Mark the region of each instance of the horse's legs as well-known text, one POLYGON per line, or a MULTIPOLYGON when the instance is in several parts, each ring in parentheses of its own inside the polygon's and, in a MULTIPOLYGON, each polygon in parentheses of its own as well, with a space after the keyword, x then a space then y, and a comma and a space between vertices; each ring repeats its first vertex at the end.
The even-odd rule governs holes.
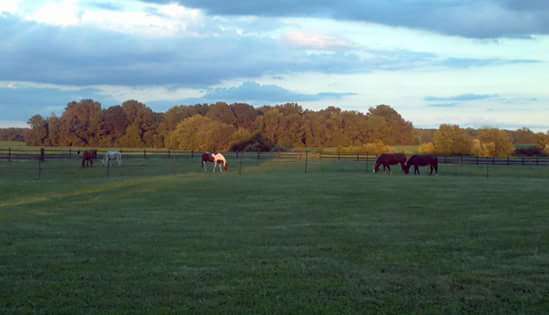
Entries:
POLYGON ((390 165, 387 165, 388 171, 388 175, 391 176, 391 172, 392 173, 390 165))
POLYGON ((416 165, 414 165, 414 174, 416 175, 420 175, 419 167, 416 165))

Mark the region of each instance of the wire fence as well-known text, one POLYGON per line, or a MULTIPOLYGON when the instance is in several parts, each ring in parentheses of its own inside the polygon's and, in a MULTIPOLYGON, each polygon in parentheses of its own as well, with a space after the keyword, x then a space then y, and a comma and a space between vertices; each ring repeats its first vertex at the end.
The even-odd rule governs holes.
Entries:
MULTIPOLYGON (((98 158, 92 168, 82 168, 80 157, 74 149, 13 150, 9 149, 0 149, 0 180, 12 180, 70 178, 82 178, 175 175, 201 171, 201 152, 170 150, 122 150, 123 160, 120 166, 115 160, 105 164, 101 161, 108 150, 98 150, 98 158)), ((326 154, 305 151, 301 152, 224 152, 229 162, 231 172, 239 175, 275 172, 306 173, 341 173, 345 172, 371 174, 377 157, 369 154, 326 154)), ((549 178, 549 157, 522 157, 492 158, 469 156, 439 156, 440 170, 441 175, 458 176, 481 176, 485 177, 504 176, 549 178)), ((398 176, 403 174, 399 166, 394 166, 392 174, 398 176)), ((422 169, 423 174, 428 173, 429 169, 422 169)), ((210 173, 213 165, 208 165, 208 170, 210 173)))

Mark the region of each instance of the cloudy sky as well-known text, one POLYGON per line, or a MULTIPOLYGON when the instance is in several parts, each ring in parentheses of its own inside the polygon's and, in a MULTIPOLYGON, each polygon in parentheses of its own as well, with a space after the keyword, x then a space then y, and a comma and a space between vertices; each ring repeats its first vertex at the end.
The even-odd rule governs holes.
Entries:
POLYGON ((257 105, 298 102, 307 108, 317 109, 332 105, 346 109, 364 111, 377 104, 390 104, 418 127, 435 127, 442 123, 456 123, 464 126, 512 128, 527 127, 537 130, 549 130, 549 0, 393 0, 389 1, 277 0, 133 0, 117 1, 95 0, 0 0, 0 127, 23 125, 32 114, 60 113, 69 101, 92 97, 108 107, 129 99, 141 100, 157 111, 163 111, 173 105, 221 101, 233 102, 242 101, 257 105))

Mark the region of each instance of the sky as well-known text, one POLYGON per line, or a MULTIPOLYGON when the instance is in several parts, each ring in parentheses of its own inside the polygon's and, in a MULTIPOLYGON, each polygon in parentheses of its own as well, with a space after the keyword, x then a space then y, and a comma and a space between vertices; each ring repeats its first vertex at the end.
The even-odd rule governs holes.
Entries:
POLYGON ((69 101, 91 98, 101 102, 105 108, 130 99, 140 100, 157 111, 164 111, 174 105, 218 102, 247 102, 256 106, 294 102, 315 110, 331 106, 364 112, 374 105, 389 104, 417 127, 432 128, 444 123, 458 124, 465 127, 529 128, 538 131, 549 131, 549 0, 402 0, 380 1, 354 0, 237 0, 229 1, 207 0, 0 0, 0 127, 23 126, 33 114, 61 114, 69 101))

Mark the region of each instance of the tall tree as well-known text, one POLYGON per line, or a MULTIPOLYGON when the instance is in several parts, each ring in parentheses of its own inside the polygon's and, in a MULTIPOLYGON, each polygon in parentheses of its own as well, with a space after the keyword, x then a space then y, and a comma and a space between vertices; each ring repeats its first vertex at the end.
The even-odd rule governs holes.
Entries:
POLYGON ((97 145, 99 142, 101 132, 102 116, 101 104, 91 99, 85 99, 78 102, 74 101, 68 104, 61 118, 61 129, 60 144, 65 145, 73 145, 80 146, 97 145))
POLYGON ((40 115, 35 115, 29 119, 28 123, 31 127, 31 131, 28 133, 27 142, 32 145, 45 145, 48 137, 48 124, 47 120, 40 115))

